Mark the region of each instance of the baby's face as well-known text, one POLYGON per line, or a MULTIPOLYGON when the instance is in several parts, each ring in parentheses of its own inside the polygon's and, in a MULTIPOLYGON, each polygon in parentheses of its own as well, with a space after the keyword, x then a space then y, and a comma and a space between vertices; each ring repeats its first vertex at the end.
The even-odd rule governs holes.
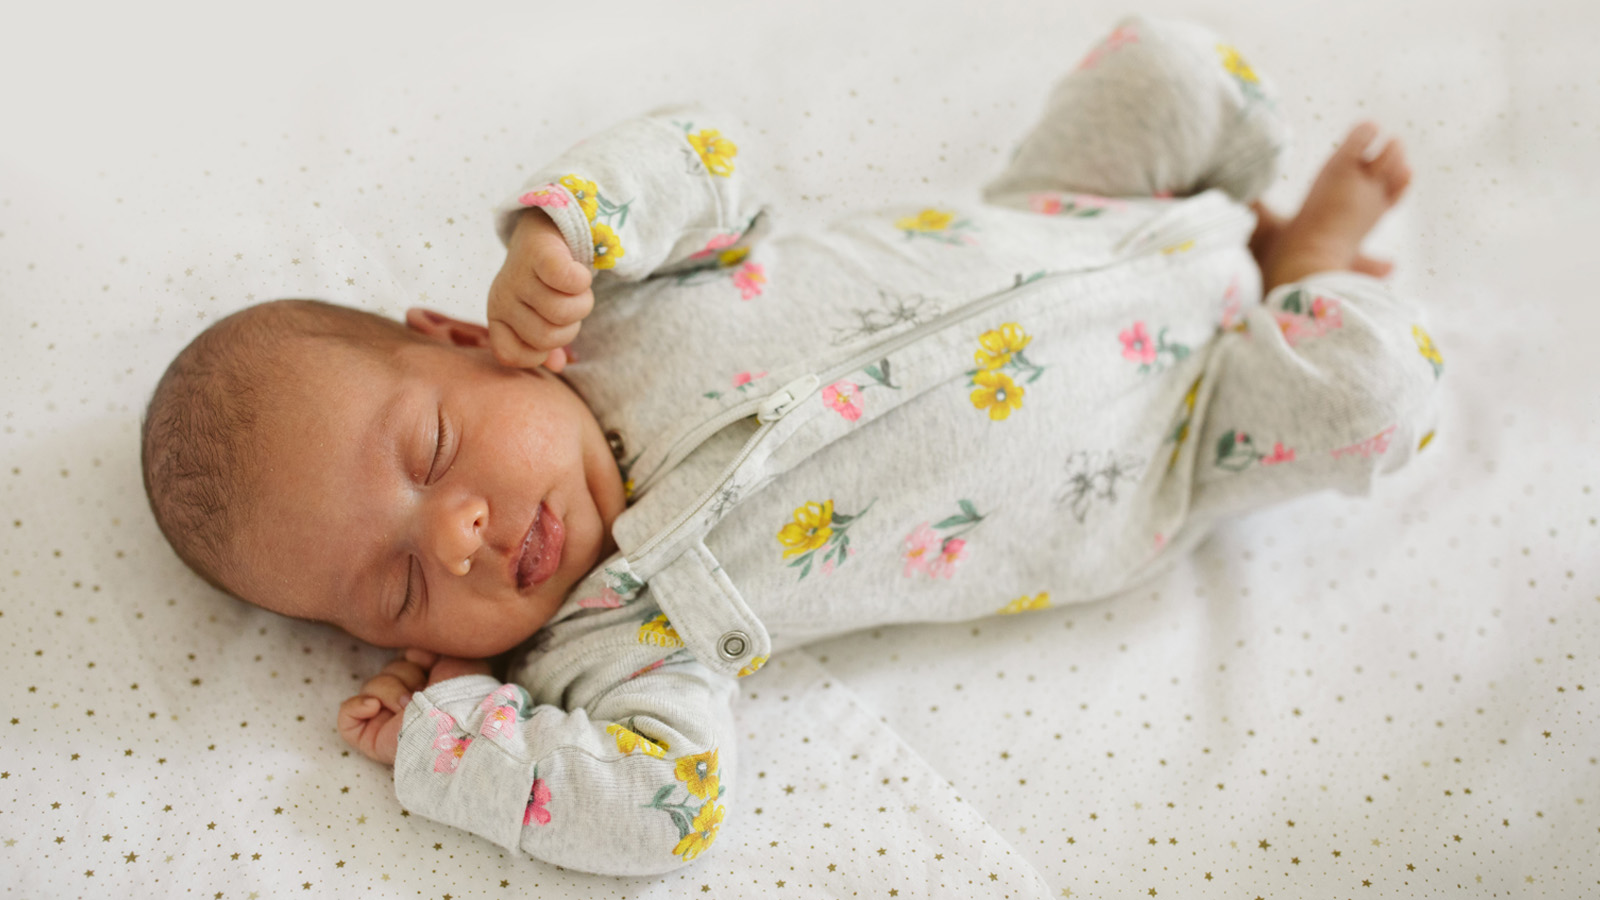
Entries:
POLYGON ((286 411, 272 414, 263 429, 261 486, 240 537, 244 550, 235 583, 243 597, 281 613, 327 621, 379 647, 418 647, 453 656, 483 658, 514 647, 550 618, 572 586, 613 550, 609 527, 625 505, 621 478, 599 424, 578 394, 548 370, 520 371, 499 367, 486 349, 453 346, 442 337, 401 347, 389 365, 349 348, 318 348, 302 354, 304 373, 286 411))

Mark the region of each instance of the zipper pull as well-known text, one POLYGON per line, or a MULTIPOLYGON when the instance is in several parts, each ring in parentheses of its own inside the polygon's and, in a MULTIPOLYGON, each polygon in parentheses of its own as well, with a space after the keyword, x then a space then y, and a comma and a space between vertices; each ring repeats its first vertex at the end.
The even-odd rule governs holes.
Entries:
POLYGON ((818 388, 819 378, 814 374, 808 374, 791 382, 761 401, 758 407, 757 414, 758 421, 764 424, 777 420, 786 414, 818 388))

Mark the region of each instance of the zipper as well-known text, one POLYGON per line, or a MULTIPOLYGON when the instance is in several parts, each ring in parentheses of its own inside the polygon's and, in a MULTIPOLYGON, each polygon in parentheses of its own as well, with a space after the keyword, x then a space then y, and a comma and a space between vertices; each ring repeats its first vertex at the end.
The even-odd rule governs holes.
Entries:
MULTIPOLYGON (((762 425, 746 442, 734 459, 730 461, 708 489, 692 504, 684 509, 667 527, 659 530, 627 558, 630 566, 641 559, 699 513, 724 487, 728 481, 780 419, 795 408, 823 383, 832 383, 840 377, 892 353, 932 332, 985 312, 1002 301, 1014 297, 1017 286, 1012 286, 988 295, 954 313, 920 325, 856 355, 846 362, 830 368, 824 375, 808 374, 791 382, 767 397, 735 407, 697 429, 689 437, 713 431, 756 412, 762 425)), ((1095 270, 1103 266, 1098 266, 1057 274, 1066 275, 1095 270)), ((664 462, 660 472, 671 468, 664 462)), ((1029 284, 1039 284, 1051 276, 1029 284)), ((676 446, 668 461, 678 452, 676 446)))
MULTIPOLYGON (((736 421, 756 414, 761 425, 700 497, 676 516, 670 525, 660 530, 626 558, 631 567, 697 515, 714 499, 778 421, 823 384, 830 384, 844 375, 891 354, 930 333, 984 313, 1006 299, 1013 299, 1020 286, 1014 285, 985 296, 955 312, 916 327, 860 353, 821 375, 807 374, 788 383, 771 394, 728 409, 679 440, 644 485, 648 486, 712 435, 736 421)), ((1142 240, 1149 241, 1152 249, 1198 238, 1222 222, 1239 217, 1237 209, 1227 207, 1170 236, 1155 228, 1141 236, 1137 231, 1119 241, 1114 249, 1116 255, 1106 263, 1046 275, 1027 285, 1038 285, 1055 278, 1097 271, 1150 252, 1127 253, 1125 248, 1142 240)))

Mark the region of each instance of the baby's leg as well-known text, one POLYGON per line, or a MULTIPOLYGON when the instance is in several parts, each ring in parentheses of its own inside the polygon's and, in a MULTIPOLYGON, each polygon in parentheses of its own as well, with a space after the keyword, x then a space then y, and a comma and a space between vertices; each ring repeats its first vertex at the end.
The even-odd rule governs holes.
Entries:
POLYGON ((1244 204, 1254 200, 1271 182, 1288 141, 1288 127, 1276 111, 1273 88, 1234 49, 1202 26, 1136 16, 1125 19, 1051 93, 1043 119, 1023 143, 1007 170, 985 188, 985 199, 995 204, 1027 208, 1030 196, 1043 192, 1087 193, 1108 196, 1186 196, 1219 187, 1244 204))

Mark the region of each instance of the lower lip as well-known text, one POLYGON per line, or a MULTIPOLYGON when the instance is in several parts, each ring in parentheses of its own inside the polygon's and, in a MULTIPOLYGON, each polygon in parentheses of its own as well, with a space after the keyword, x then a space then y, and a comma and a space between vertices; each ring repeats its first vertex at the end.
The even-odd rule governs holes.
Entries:
POLYGON ((538 547, 536 560, 531 557, 530 548, 525 547, 523 555, 519 562, 518 575, 519 589, 534 586, 546 581, 559 568, 564 541, 564 528, 560 520, 541 502, 537 518, 533 530, 537 532, 538 547))

